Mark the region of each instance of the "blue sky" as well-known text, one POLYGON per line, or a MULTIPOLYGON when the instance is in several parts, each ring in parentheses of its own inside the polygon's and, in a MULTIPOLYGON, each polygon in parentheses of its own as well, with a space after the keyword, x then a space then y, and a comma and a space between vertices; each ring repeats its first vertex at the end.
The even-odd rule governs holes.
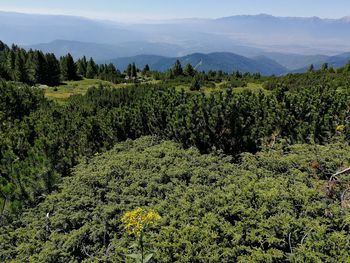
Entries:
POLYGON ((350 0, 244 0, 144 0, 0 0, 0 10, 33 13, 61 14, 85 16, 93 18, 108 19, 122 21, 128 21, 154 19, 191 18, 193 17, 208 18, 214 18, 233 15, 244 14, 257 14, 264 13, 279 16, 316 16, 328 18, 338 18, 350 15, 350 0))

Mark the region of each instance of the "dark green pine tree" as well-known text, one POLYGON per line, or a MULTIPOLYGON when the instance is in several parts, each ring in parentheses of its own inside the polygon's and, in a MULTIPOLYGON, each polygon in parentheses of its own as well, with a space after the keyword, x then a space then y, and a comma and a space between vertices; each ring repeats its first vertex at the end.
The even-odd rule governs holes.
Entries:
POLYGON ((142 74, 145 75, 150 72, 150 68, 148 64, 146 64, 142 71, 142 74))
POLYGON ((200 79, 198 75, 194 76, 192 81, 191 83, 190 90, 193 91, 199 91, 201 87, 200 79))
POLYGON ((82 57, 84 58, 79 59, 77 62, 77 73, 82 77, 86 77, 87 65, 87 60, 85 56, 82 57))
POLYGON ((54 86, 59 85, 60 81, 61 72, 60 70, 60 66, 59 62, 53 53, 50 53, 46 54, 46 65, 45 84, 46 84, 50 86, 54 86))
POLYGON ((98 77, 101 78, 105 78, 108 73, 107 70, 107 66, 105 64, 101 64, 100 66, 99 64, 98 71, 98 77))
POLYGON ((129 64, 126 70, 126 74, 130 79, 132 76, 132 66, 133 65, 129 64))
POLYGON ((86 73, 86 77, 90 79, 91 79, 95 78, 98 72, 98 70, 96 64, 92 58, 90 58, 89 62, 87 64, 86 73))
POLYGON ((131 76, 132 78, 136 78, 137 76, 137 69, 135 63, 132 64, 131 76))
POLYGON ((16 53, 14 69, 13 76, 15 81, 22 82, 27 82, 28 80, 27 70, 25 64, 25 57, 24 52, 21 51, 17 51, 16 53))
POLYGON ((0 65, 1 63, 3 68, 6 66, 4 65, 6 62, 6 54, 8 49, 7 45, 6 45, 2 42, 0 40, 0 65))
POLYGON ((179 60, 176 60, 176 61, 172 69, 173 75, 176 77, 183 75, 183 69, 181 64, 179 60))
POLYGON ((7 49, 8 48, 6 44, 4 42, 0 41, 0 51, 3 51, 7 49))
POLYGON ((27 64, 30 72, 30 78, 31 82, 36 83, 45 84, 47 75, 46 60, 45 56, 44 55, 41 51, 34 51, 28 58, 27 64))
POLYGON ((242 73, 237 70, 233 75, 235 75, 236 78, 242 78, 243 77, 242 73))
POLYGON ((8 79, 8 76, 6 71, 3 65, 4 64, 0 64, 0 79, 3 78, 4 79, 8 79))
POLYGON ((15 66, 16 54, 14 50, 12 49, 11 48, 8 52, 6 57, 7 57, 6 65, 5 69, 6 69, 9 76, 13 81, 14 79, 14 72, 15 66))
POLYGON ((118 74, 118 72, 116 68, 113 63, 109 63, 107 67, 107 70, 108 74, 118 74))
POLYGON ((187 64, 184 70, 184 74, 187 76, 193 77, 195 74, 195 70, 191 64, 187 64))
POLYGON ((324 63, 323 65, 322 63, 321 70, 324 71, 328 70, 328 63, 324 63))
POLYGON ((61 57, 60 62, 61 72, 62 80, 66 81, 73 80, 77 80, 78 78, 77 73, 77 69, 75 64, 73 58, 69 52, 66 56, 61 57))

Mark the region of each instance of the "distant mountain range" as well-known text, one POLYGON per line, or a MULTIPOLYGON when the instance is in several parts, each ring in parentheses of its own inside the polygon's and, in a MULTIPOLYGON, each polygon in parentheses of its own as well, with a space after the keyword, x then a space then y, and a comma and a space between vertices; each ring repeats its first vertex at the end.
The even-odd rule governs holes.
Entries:
POLYGON ((266 15, 235 16, 216 19, 183 19, 167 21, 157 21, 139 24, 124 24, 108 21, 94 20, 81 17, 25 14, 6 12, 0 12, 0 38, 7 43, 17 43, 23 45, 34 45, 40 43, 48 43, 59 39, 82 42, 88 42, 102 44, 128 46, 124 43, 139 43, 135 46, 131 45, 127 54, 131 54, 133 49, 139 50, 146 44, 165 44, 174 46, 171 56, 180 56, 198 52, 204 53, 219 52, 230 52, 249 57, 257 56, 264 52, 290 53, 308 55, 335 55, 339 53, 350 51, 350 18, 334 19, 323 19, 315 17, 308 18, 292 17, 277 17, 266 15))
POLYGON ((247 57, 228 52, 213 52, 208 54, 200 53, 195 53, 183 56, 170 56, 177 50, 179 54, 181 48, 177 46, 157 43, 150 43, 138 49, 139 42, 131 42, 117 45, 113 45, 62 40, 57 40, 49 43, 25 46, 27 49, 31 48, 54 53, 58 56, 64 55, 70 52, 76 59, 83 56, 92 57, 99 63, 107 63, 111 62, 116 65, 119 69, 124 70, 128 64, 135 62, 138 67, 142 68, 148 63, 153 70, 165 71, 170 68, 178 58, 184 66, 188 63, 194 66, 200 71, 218 70, 222 70, 226 72, 232 72, 238 70, 242 72, 259 72, 264 75, 279 75, 291 72, 305 72, 308 68, 310 64, 314 64, 315 68, 320 68, 323 63, 327 63, 336 68, 345 65, 350 59, 350 53, 343 53, 335 56, 317 55, 304 55, 288 53, 266 52, 261 52, 261 56, 247 57), (134 47, 132 53, 129 47, 134 47), (151 54, 162 54, 160 55, 149 55, 151 54))
POLYGON ((165 43, 154 43, 138 42, 136 41, 117 44, 101 44, 97 43, 74 41, 60 40, 56 40, 51 42, 26 46, 22 47, 29 49, 29 48, 41 50, 44 52, 56 53, 56 56, 60 56, 71 53, 74 58, 80 58, 83 56, 92 57, 96 60, 103 62, 111 59, 112 58, 132 56, 146 54, 155 54, 167 57, 182 54, 183 49, 179 46, 165 43))
POLYGON ((218 52, 207 54, 198 53, 176 58, 170 58, 153 55, 140 55, 132 57, 120 58, 109 61, 122 70, 126 69, 127 65, 134 62, 139 68, 143 68, 147 64, 154 70, 165 71, 173 66, 177 59, 179 59, 182 65, 191 64, 195 69, 199 71, 220 70, 231 73, 235 71, 256 73, 260 73, 264 75, 279 75, 287 72, 287 69, 276 62, 265 57, 257 57, 253 59, 231 53, 223 52, 218 52))
POLYGON ((276 17, 268 15, 242 16, 235 16, 216 19, 183 19, 134 24, 124 24, 108 21, 94 20, 81 17, 25 14, 6 12, 0 12, 0 39, 8 44, 16 43, 26 48, 40 49, 46 52, 52 52, 59 56, 70 52, 76 58, 83 56, 92 57, 99 62, 107 62, 112 60, 121 67, 130 62, 135 62, 141 66, 148 63, 155 69, 163 70, 173 63, 175 58, 179 57, 185 63, 190 62, 195 65, 201 62, 199 70, 218 69, 229 71, 237 69, 244 71, 254 72, 258 70, 264 74, 278 74, 303 71, 312 63, 317 67, 326 62, 336 67, 344 65, 348 61, 350 48, 350 18, 332 19, 289 17, 276 17))
MULTIPOLYGON (((251 58, 245 57, 231 53, 223 52, 216 52, 214 53, 206 54, 196 53, 181 57, 174 58, 170 58, 154 55, 141 55, 114 59, 109 61, 115 65, 119 69, 124 70, 131 63, 135 63, 139 68, 143 68, 147 64, 154 70, 165 71, 173 66, 173 65, 178 58, 183 66, 190 64, 195 67, 198 71, 221 70, 225 72, 231 73, 235 71, 255 73, 259 72, 263 75, 280 75, 290 73, 301 73, 306 72, 312 63, 316 69, 320 69, 323 63, 327 63, 330 67, 339 68, 350 62, 350 53, 344 53, 334 56, 306 56, 303 60, 305 64, 301 67, 297 69, 288 69, 270 58, 262 56, 251 58)), ((291 58, 294 56, 290 54, 291 58)), ((298 59, 299 56, 295 55, 298 59)))

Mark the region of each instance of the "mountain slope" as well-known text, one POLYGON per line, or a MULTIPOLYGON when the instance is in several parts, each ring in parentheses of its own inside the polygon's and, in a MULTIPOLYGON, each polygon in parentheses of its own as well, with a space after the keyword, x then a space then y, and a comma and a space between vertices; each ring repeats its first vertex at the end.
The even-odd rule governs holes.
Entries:
MULTIPOLYGON (((322 64, 327 63, 329 67, 338 68, 342 67, 348 63, 350 62, 350 52, 346 53, 344 53, 334 56, 328 57, 322 61, 313 64, 315 69, 320 69, 322 66, 322 64)), ((304 67, 303 67, 293 71, 295 73, 302 73, 307 71, 309 65, 304 67)))
POLYGON ((252 59, 231 53, 223 52, 218 52, 214 53, 206 54, 197 53, 177 58, 168 58, 159 56, 145 55, 115 59, 110 62, 114 63, 119 69, 125 69, 127 65, 134 62, 138 67, 143 68, 147 63, 154 70, 165 71, 172 67, 176 60, 179 59, 183 66, 190 64, 196 68, 199 71, 220 70, 231 73, 234 71, 248 72, 253 73, 260 73, 264 75, 270 75, 274 74, 278 75, 287 72, 287 69, 279 64, 265 57, 259 57, 252 59))
POLYGON ((86 42, 62 40, 56 40, 52 42, 25 46, 26 49, 33 48, 31 49, 41 50, 47 53, 53 53, 57 56, 62 56, 70 52, 74 58, 80 58, 84 56, 93 58, 101 63, 112 58, 119 57, 132 56, 144 54, 158 54, 162 56, 169 56, 180 55, 186 51, 181 47, 176 45, 163 43, 159 43, 141 42, 137 41, 115 44, 105 44, 86 42))
POLYGON ((282 65, 290 70, 301 69, 299 68, 305 67, 311 64, 317 64, 321 63, 329 58, 329 56, 323 55, 305 55, 289 53, 265 52, 263 55, 275 61, 281 65, 282 65))

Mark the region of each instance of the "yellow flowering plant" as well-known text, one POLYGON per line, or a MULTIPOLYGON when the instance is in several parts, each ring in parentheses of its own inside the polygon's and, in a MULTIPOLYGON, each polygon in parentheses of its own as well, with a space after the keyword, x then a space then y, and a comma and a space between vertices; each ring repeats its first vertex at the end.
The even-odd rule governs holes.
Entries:
POLYGON ((133 258, 142 263, 146 263, 150 261, 153 255, 151 254, 145 255, 144 242, 143 238, 146 230, 150 227, 154 226, 161 218, 159 214, 155 211, 151 209, 144 209, 139 207, 131 211, 127 212, 122 216, 121 220, 127 233, 131 235, 135 235, 138 239, 138 245, 140 249, 140 254, 131 254, 127 256, 133 258))
POLYGON ((336 131, 339 132, 343 132, 345 128, 345 126, 343 125, 339 125, 336 127, 336 131))

